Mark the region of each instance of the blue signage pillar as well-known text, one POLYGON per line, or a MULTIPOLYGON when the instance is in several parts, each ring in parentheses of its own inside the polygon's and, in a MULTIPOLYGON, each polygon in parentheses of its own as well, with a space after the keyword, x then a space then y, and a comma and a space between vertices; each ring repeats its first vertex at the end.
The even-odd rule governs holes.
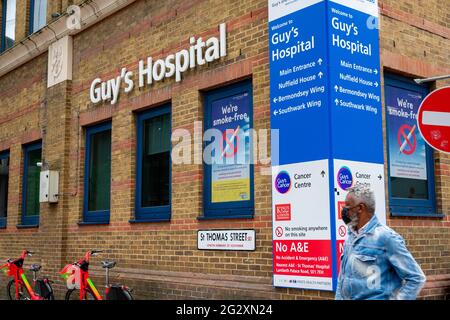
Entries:
POLYGON ((269 37, 271 129, 279 129, 278 139, 272 139, 272 150, 279 150, 279 156, 272 156, 274 286, 324 290, 335 290, 339 269, 339 259, 348 230, 339 215, 348 189, 353 186, 365 186, 374 190, 377 203, 377 216, 385 223, 384 158, 383 153, 378 20, 378 6, 376 0, 269 0, 269 37))

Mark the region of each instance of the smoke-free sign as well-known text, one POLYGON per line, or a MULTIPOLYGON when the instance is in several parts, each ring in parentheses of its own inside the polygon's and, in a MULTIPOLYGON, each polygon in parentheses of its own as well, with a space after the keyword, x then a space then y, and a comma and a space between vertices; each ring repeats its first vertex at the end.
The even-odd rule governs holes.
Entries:
POLYGON ((391 177, 423 180, 427 180, 426 155, 426 143, 419 131, 417 124, 418 109, 424 97, 421 93, 405 89, 392 86, 386 86, 385 88, 387 119, 389 129, 387 133, 388 138, 390 174, 391 177))

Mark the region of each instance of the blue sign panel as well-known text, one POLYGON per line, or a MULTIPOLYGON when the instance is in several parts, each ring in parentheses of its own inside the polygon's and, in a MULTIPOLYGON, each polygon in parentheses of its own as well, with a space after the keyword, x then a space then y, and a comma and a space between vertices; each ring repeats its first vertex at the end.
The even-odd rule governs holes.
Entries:
POLYGON ((378 16, 377 0, 295 0, 289 1, 269 0, 269 42, 271 129, 278 130, 278 134, 272 133, 272 176, 274 271, 274 286, 324 290, 335 290, 337 282, 339 257, 346 237, 346 226, 338 212, 344 202, 348 189, 353 186, 365 186, 374 191, 379 219, 385 222, 384 167, 380 79, 378 16))
POLYGON ((322 17, 326 7, 324 1, 317 4, 292 13, 269 23, 270 77, 271 105, 271 129, 279 129, 279 162, 272 165, 279 165, 329 158, 329 133, 326 71, 327 42, 326 33, 326 25, 323 20, 316 17, 322 17))
POLYGON ((333 157, 337 159, 343 159, 362 162, 383 163, 382 117, 380 81, 379 43, 378 39, 379 34, 375 19, 365 13, 333 2, 329 2, 328 9, 329 49, 330 64, 329 75, 330 79, 332 130, 333 157))

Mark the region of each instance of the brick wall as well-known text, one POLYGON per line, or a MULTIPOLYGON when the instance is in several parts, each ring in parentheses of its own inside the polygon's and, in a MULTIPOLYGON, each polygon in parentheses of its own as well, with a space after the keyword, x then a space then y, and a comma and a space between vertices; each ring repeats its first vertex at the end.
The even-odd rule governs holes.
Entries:
MULTIPOLYGON (((159 1, 140 0, 74 37, 73 80, 46 89, 47 57, 46 53, 0 78, 0 151, 10 149, 11 155, 8 228, 0 231, 0 260, 17 256, 22 248, 31 248, 40 254, 26 261, 41 263, 45 274, 56 280, 57 298, 63 298, 63 283, 57 278, 57 271, 67 263, 81 258, 86 250, 100 248, 108 251, 107 258, 118 260, 118 266, 113 271, 113 278, 134 288, 137 299, 185 298, 266 299, 332 299, 333 293, 305 290, 272 288, 272 246, 271 179, 255 169, 255 219, 199 221, 203 204, 203 169, 201 165, 172 166, 172 218, 170 222, 129 224, 134 216, 135 160, 136 133, 135 122, 136 112, 171 101, 173 128, 193 129, 193 122, 203 120, 202 91, 246 78, 253 79, 254 129, 266 129, 270 127, 268 59, 267 0, 230 1, 206 0, 181 1, 177 0, 159 1), (135 88, 128 96, 122 93, 117 105, 103 104, 91 105, 89 98, 89 85, 94 78, 108 79, 118 74, 121 67, 137 71, 137 60, 150 56, 156 59, 189 46, 188 39, 193 35, 205 38, 218 34, 218 24, 227 22, 228 56, 186 73, 181 83, 175 84, 172 78, 142 89, 135 88), (112 166, 111 223, 106 226, 81 226, 83 195, 85 126, 106 120, 112 120, 112 166), (32 229, 17 229, 21 211, 22 144, 43 139, 43 156, 51 168, 59 171, 62 195, 58 205, 41 204, 41 227, 32 229), (223 252, 197 251, 196 230, 210 228, 251 228, 257 231, 257 250, 253 252, 223 252)), ((431 76, 450 73, 450 23, 444 1, 388 1, 381 1, 381 57, 385 70, 413 76, 431 76)), ((449 295, 450 269, 450 226, 449 213, 450 157, 439 154, 435 157, 438 211, 447 215, 445 219, 405 218, 388 218, 388 224, 401 233, 430 280, 422 293, 422 298, 442 298, 449 295)), ((93 258, 92 263, 94 279, 100 289, 103 284, 103 272, 98 266, 102 258, 93 258)), ((0 287, 7 280, 0 274, 0 287)), ((65 1, 59 10, 64 10, 70 1, 65 1)))
MULTIPOLYGON (((414 77, 428 77, 450 73, 450 57, 448 53, 450 48, 450 32, 449 25, 450 21, 447 14, 450 4, 445 2, 435 1, 382 1, 380 5, 381 13, 381 61, 387 71, 414 77)), ((424 298, 448 297, 450 292, 448 288, 450 284, 449 272, 450 260, 449 208, 450 203, 449 194, 449 173, 448 169, 449 159, 448 155, 436 152, 434 156, 435 162, 436 191, 438 212, 448 215, 443 219, 401 218, 388 218, 388 224, 405 237, 408 247, 421 265, 429 280, 420 296, 424 298)), ((436 87, 448 86, 450 81, 438 81, 436 87)), ((387 162, 387 155, 385 151, 385 158, 387 162)))
POLYGON ((16 28, 15 33, 16 39, 16 43, 27 36, 29 34, 30 22, 30 1, 28 0, 16 0, 16 28))

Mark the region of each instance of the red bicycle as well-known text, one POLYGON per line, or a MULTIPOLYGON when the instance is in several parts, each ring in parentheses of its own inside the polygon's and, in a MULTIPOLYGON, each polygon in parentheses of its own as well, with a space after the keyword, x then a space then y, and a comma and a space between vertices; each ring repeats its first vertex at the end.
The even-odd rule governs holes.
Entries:
MULTIPOLYGON (((65 296, 65 300, 103 300, 103 297, 99 293, 89 276, 89 265, 91 256, 95 256, 102 252, 101 250, 93 250, 86 252, 85 257, 77 262, 65 266, 60 272, 61 276, 65 279, 68 290, 65 296)), ((115 267, 116 263, 115 261, 102 261, 102 266, 106 271, 106 291, 105 289, 106 300, 133 300, 131 293, 131 289, 123 285, 111 284, 109 282, 109 270, 115 267)))
POLYGON ((37 278, 37 274, 41 268, 41 266, 37 264, 32 264, 29 270, 33 272, 33 282, 35 290, 31 287, 23 271, 23 265, 26 256, 32 256, 33 252, 27 250, 23 250, 21 257, 17 259, 9 259, 6 264, 0 267, 0 269, 4 269, 8 277, 14 277, 8 282, 7 289, 7 295, 10 300, 54 300, 54 296, 51 282, 48 278, 40 279, 37 278))

